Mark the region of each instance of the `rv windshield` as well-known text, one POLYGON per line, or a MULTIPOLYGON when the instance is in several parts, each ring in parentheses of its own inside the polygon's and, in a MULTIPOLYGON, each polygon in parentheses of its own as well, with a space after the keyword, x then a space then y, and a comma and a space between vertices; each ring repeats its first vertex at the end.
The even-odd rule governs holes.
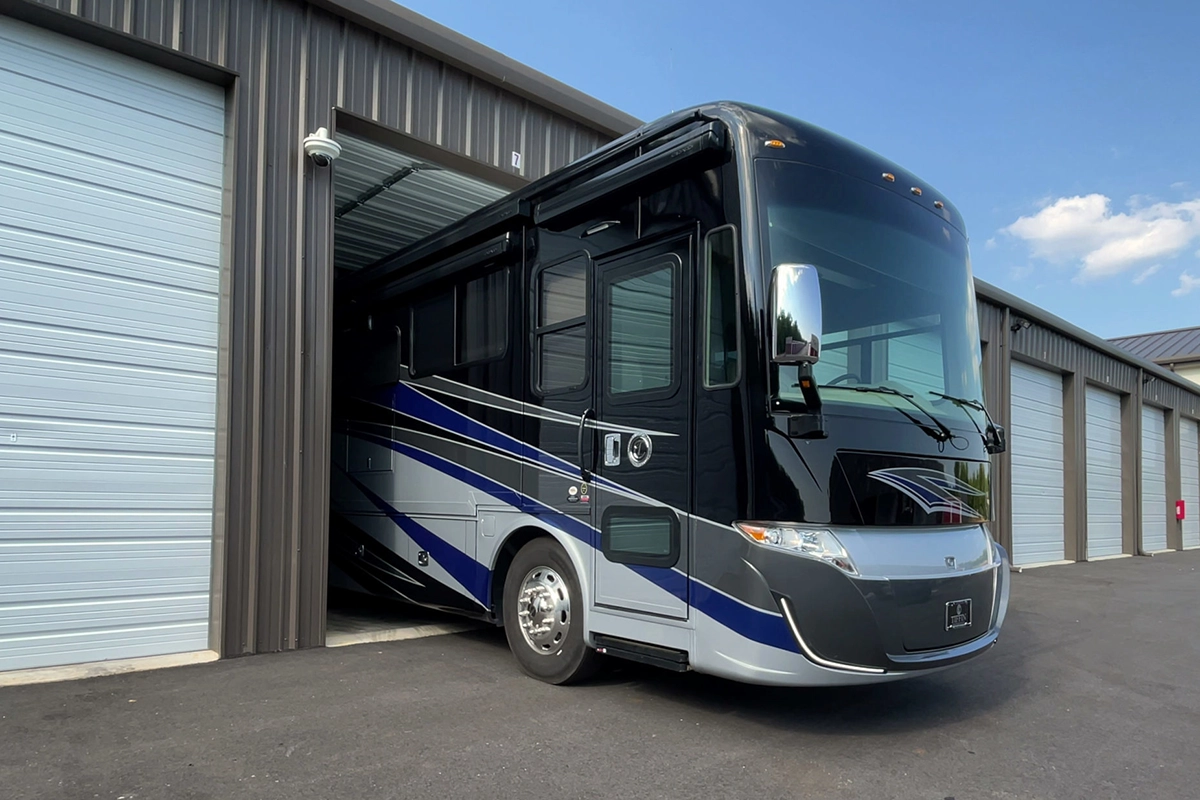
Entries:
MULTIPOLYGON (((919 404, 960 425, 968 423, 965 406, 945 401, 939 394, 975 401, 981 400, 981 358, 974 291, 967 244, 962 234, 931 211, 888 190, 836 172, 799 163, 762 159, 757 164, 758 197, 763 217, 764 266, 768 271, 780 263, 815 264, 820 280, 823 324, 819 361, 812 370, 825 403, 882 406, 893 400, 880 392, 854 391, 862 387, 890 387, 912 396, 919 404)), ((772 398, 784 405, 803 405, 795 366, 774 367, 772 398)))

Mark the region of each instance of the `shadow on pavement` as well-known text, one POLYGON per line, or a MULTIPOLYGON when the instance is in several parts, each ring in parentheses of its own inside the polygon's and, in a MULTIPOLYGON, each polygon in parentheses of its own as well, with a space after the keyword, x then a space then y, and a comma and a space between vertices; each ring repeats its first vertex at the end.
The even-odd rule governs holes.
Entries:
MULTIPOLYGON (((695 673, 677 673, 613 658, 601 674, 587 683, 563 689, 591 694, 619 687, 716 715, 733 716, 790 731, 849 736, 885 736, 912 730, 925 729, 989 714, 1022 693, 1029 682, 1024 654, 1036 649, 1035 636, 1019 613, 1010 613, 1003 636, 994 649, 975 660, 940 673, 881 684, 859 686, 802 688, 757 686, 695 673)), ((459 634, 489 647, 509 649, 502 628, 459 634)), ((519 670, 509 656, 512 670, 519 670)))

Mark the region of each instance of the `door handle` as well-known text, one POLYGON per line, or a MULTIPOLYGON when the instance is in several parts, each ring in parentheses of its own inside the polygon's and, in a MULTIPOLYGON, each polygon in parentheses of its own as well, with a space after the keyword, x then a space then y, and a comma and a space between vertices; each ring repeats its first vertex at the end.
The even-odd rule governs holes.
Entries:
POLYGON ((581 477, 583 481, 590 482, 592 478, 592 470, 585 466, 584 461, 583 447, 584 433, 586 426, 586 421, 593 417, 593 410, 590 407, 581 414, 578 427, 577 436, 577 456, 580 468, 581 477))
POLYGON ((604 438, 604 464, 606 467, 613 466, 619 466, 620 462, 621 438, 621 433, 607 433, 604 438))

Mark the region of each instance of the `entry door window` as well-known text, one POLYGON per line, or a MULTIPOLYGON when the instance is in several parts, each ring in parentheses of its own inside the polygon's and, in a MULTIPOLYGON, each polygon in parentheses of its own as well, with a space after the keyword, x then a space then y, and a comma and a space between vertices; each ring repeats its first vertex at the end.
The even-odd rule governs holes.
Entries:
POLYGON ((676 302, 680 266, 678 259, 671 257, 631 273, 626 273, 609 284, 607 295, 606 346, 605 362, 608 370, 608 392, 615 397, 624 397, 642 393, 657 393, 671 390, 676 382, 678 354, 676 302))

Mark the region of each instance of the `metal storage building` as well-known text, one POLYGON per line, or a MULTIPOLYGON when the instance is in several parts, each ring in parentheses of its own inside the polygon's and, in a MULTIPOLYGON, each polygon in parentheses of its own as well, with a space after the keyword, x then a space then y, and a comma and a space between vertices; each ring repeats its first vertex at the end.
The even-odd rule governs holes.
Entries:
MULTIPOLYGON (((638 121, 385 0, 0 0, 0 135, 7 157, 0 167, 0 671, 210 649, 224 657, 323 645, 326 631, 331 305, 333 270, 362 265, 638 125, 638 121), (331 170, 316 167, 302 154, 302 139, 325 126, 345 149, 331 170)), ((979 291, 989 408, 1010 431, 1010 452, 996 457, 998 534, 1020 564, 1068 561, 1200 544, 1200 389, 982 282, 979 291), (1188 500, 1188 520, 1173 517, 1177 498, 1188 500)))
POLYGON ((0 168, 0 547, 0 670, 208 649, 226 656, 320 645, 325 635, 329 454, 330 307, 336 218, 341 262, 351 267, 455 218, 503 190, 515 189, 636 126, 638 121, 385 0, 64 0, 47 3, 1 0, 0 13, 0 138, 7 156, 0 168), (361 196, 418 161, 441 168, 382 198, 383 209, 348 213, 361 196), (302 139, 324 125, 346 149, 335 170, 317 168, 302 154, 302 139))
POLYGON ((1197 473, 1200 388, 1183 377, 1128 352, 998 288, 977 280, 987 404, 996 420, 1009 429, 1009 452, 993 457, 996 480, 996 533, 1018 567, 1131 555, 1143 555, 1200 546, 1200 477, 1197 473), (1175 503, 1184 500, 1185 519, 1177 519, 1175 503))

